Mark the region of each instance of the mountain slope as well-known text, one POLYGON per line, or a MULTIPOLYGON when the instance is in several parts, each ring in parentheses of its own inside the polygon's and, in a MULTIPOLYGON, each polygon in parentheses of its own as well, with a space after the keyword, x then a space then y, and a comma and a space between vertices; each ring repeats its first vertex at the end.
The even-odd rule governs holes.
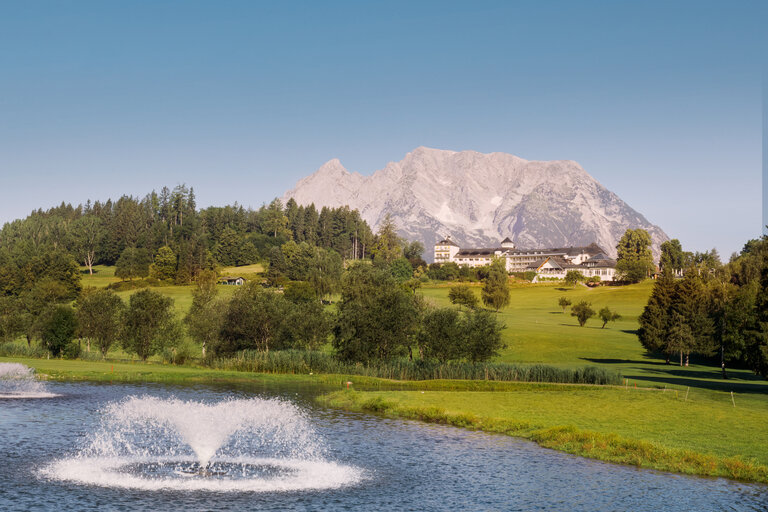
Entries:
POLYGON ((614 257, 617 242, 627 228, 645 228, 652 237, 654 254, 658 257, 660 244, 669 238, 660 228, 651 224, 640 214, 590 176, 574 161, 528 161, 506 153, 484 154, 472 151, 457 152, 420 147, 407 154, 402 161, 391 163, 367 177, 346 170, 337 159, 329 161, 285 194, 284 201, 292 197, 300 204, 335 207, 346 205, 359 210, 363 218, 375 229, 388 212, 404 237, 425 243, 425 256, 431 256, 432 244, 448 234, 462 247, 495 247, 507 235, 521 248, 578 246, 595 242, 614 257))

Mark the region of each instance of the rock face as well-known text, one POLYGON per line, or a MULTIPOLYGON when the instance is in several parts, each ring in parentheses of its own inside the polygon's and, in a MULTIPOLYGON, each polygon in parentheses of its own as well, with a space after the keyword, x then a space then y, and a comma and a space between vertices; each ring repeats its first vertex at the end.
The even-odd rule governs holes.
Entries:
POLYGON ((627 228, 644 228, 652 237, 654 254, 658 259, 660 243, 668 239, 666 234, 589 175, 578 163, 571 161, 528 161, 506 153, 484 154, 472 151, 457 152, 420 147, 407 154, 401 162, 393 162, 369 176, 348 172, 337 159, 329 161, 285 194, 284 201, 292 197, 300 204, 335 207, 347 205, 359 212, 375 231, 386 214, 390 214, 404 237, 424 242, 426 259, 431 259, 433 243, 449 234, 462 247, 496 247, 503 238, 510 237, 519 248, 583 246, 595 242, 615 258, 617 243, 627 228))

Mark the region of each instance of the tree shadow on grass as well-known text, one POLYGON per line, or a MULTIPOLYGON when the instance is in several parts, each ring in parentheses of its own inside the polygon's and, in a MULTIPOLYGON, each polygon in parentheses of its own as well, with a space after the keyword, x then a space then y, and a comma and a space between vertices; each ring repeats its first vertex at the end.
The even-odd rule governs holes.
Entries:
MULTIPOLYGON (((729 377, 729 379, 722 379, 715 381, 679 376, 664 376, 663 372, 659 372, 659 376, 634 376, 628 377, 632 380, 653 382, 657 384, 663 383, 680 386, 689 386, 693 388, 698 388, 716 391, 740 393, 768 394, 768 385, 758 383, 765 381, 759 377, 755 379, 744 379, 744 375, 740 374, 739 378, 729 377)), ((706 372, 691 372, 694 373, 707 373, 707 378, 719 378, 719 372, 708 373, 706 372)))
POLYGON ((586 325, 582 327, 583 326, 578 325, 578 323, 574 324, 566 324, 562 323, 559 325, 563 326, 572 327, 578 327, 586 329, 592 329, 605 330, 598 326, 592 326, 586 325))
POLYGON ((622 330, 620 331, 627 334, 636 335, 638 334, 638 330, 634 330, 626 329, 624 330, 622 330))
POLYGON ((628 364, 649 365, 666 366, 666 363, 662 361, 642 360, 619 359, 613 358, 589 358, 583 357, 579 359, 598 364, 628 364))

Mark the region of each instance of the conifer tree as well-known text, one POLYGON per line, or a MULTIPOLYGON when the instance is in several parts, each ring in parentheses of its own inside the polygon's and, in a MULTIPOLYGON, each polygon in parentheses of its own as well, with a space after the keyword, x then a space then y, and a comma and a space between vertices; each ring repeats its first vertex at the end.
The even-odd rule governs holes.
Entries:
POLYGON ((667 335, 671 326, 672 303, 676 292, 676 286, 671 267, 663 268, 661 276, 655 283, 651 296, 639 319, 640 326, 638 330, 638 337, 643 347, 650 352, 664 352, 667 356, 667 363, 669 363, 669 352, 667 348, 667 335))

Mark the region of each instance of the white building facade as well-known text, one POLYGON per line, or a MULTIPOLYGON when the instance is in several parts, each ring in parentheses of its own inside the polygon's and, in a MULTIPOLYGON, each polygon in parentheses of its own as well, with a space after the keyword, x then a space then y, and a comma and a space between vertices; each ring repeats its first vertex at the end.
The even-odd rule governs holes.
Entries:
POLYGON ((453 262, 460 266, 465 265, 472 268, 490 265, 496 258, 503 258, 508 272, 520 272, 535 271, 538 277, 563 278, 569 270, 577 270, 587 277, 599 276, 602 281, 614 281, 616 260, 610 259, 599 246, 593 243, 588 246, 578 247, 535 249, 518 249, 509 238, 505 238, 497 248, 461 248, 448 237, 434 245, 434 259, 436 263, 453 262))

